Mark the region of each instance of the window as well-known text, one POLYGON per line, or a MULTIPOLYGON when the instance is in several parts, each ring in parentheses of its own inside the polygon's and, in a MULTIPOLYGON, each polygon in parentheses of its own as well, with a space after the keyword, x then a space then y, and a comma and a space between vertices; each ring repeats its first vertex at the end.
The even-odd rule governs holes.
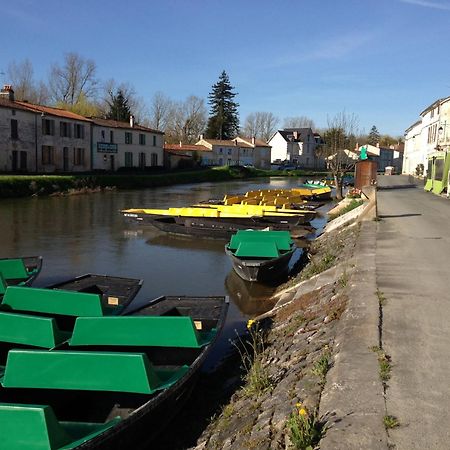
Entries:
POLYGON ((54 164, 54 147, 52 146, 42 146, 42 164, 45 165, 54 164))
POLYGON ((223 149, 221 148, 219 148, 219 153, 223 154, 221 153, 223 153, 223 149))
POLYGON ((139 153, 139 167, 143 169, 146 167, 146 154, 144 152, 140 152, 142 153, 139 153))
POLYGON ((54 120, 48 119, 42 119, 42 131, 43 135, 52 135, 52 137, 55 133, 54 120))
POLYGON ((151 156, 151 166, 157 166, 158 164, 158 157, 157 153, 152 153, 151 156))
POLYGON ((139 144, 141 145, 145 145, 146 141, 146 137, 145 134, 139 134, 139 144))
POLYGON ((110 130, 110 143, 114 143, 114 134, 113 130, 110 130))
POLYGON ((133 167, 133 153, 131 152, 125 152, 125 167, 133 167))
POLYGON ((67 122, 60 122, 60 136, 63 137, 71 137, 71 124, 67 122))
POLYGON ((84 165, 85 155, 85 149, 83 148, 74 148, 74 165, 84 165))
POLYGON ((84 125, 80 124, 75 124, 74 127, 74 138, 79 139, 84 139, 84 125))
POLYGON ((18 139, 18 121, 14 119, 11 119, 11 139, 18 139))
POLYGON ((228 155, 231 155, 232 154, 232 150, 230 149, 228 149, 228 155))
POLYGON ((444 159, 436 159, 435 162, 435 174, 434 179, 438 181, 441 181, 443 177, 444 167, 444 159))
POLYGON ((101 139, 104 140, 105 138, 105 130, 101 130, 101 139))
POLYGON ((156 136, 155 135, 151 137, 153 137, 153 146, 156 146, 157 145, 156 140, 156 136))
POLYGON ((125 144, 132 144, 132 133, 130 132, 125 132, 125 144))
POLYGON ((16 111, 13 109, 12 108, 11 113, 14 117, 16 115, 16 111))

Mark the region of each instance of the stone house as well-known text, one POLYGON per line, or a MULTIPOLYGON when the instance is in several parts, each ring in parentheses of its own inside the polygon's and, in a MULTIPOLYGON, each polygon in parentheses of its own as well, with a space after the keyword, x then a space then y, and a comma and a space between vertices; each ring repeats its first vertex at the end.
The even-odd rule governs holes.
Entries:
POLYGON ((274 133, 268 143, 272 146, 271 159, 272 163, 280 163, 285 162, 306 169, 321 169, 325 168, 325 160, 316 155, 316 149, 321 141, 320 135, 313 132, 311 128, 285 128, 274 133))
POLYGON ((136 124, 132 115, 129 122, 124 122, 98 118, 91 118, 92 128, 92 166, 93 170, 99 170, 114 171, 122 167, 133 168, 162 167, 164 163, 163 147, 164 139, 164 133, 153 129, 136 124))
POLYGON ((169 168, 177 168, 179 165, 181 160, 190 160, 192 165, 195 165, 195 159, 200 166, 212 166, 217 165, 212 157, 213 153, 211 148, 202 145, 190 144, 182 144, 181 142, 178 144, 164 144, 164 152, 165 166, 169 168))

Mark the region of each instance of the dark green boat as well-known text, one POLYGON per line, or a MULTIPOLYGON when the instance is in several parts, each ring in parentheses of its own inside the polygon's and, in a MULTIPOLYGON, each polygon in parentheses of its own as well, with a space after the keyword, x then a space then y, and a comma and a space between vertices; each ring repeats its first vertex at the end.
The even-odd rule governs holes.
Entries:
POLYGON ((296 248, 289 232, 280 231, 241 230, 231 237, 230 241, 225 247, 225 252, 231 259, 233 264, 233 268, 240 277, 247 281, 253 281, 266 282, 276 280, 287 274, 289 262, 296 248))
POLYGON ((30 286, 39 274, 41 270, 43 260, 42 256, 30 256, 32 257, 9 258, 0 258, 0 296, 3 294, 2 290, 4 289, 1 285, 7 286, 8 285, 15 285, 30 286))
POLYGON ((200 367, 213 347, 226 316, 229 301, 224 297, 162 297, 146 303, 123 316, 114 316, 114 310, 103 303, 100 294, 8 286, 0 309, 0 422, 4 428, 0 447, 10 450, 33 449, 131 449, 148 448, 149 443, 163 428, 189 396, 200 367), (76 320, 61 320, 68 317, 76 320))

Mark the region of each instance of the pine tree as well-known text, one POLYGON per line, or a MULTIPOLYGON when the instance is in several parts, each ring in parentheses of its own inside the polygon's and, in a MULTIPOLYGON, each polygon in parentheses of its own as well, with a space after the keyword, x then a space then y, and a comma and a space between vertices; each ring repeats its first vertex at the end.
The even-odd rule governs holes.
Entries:
POLYGON ((240 105, 233 100, 236 95, 233 91, 234 87, 230 83, 228 76, 224 70, 219 78, 218 82, 212 86, 212 90, 208 97, 210 108, 210 116, 208 120, 207 128, 205 133, 207 138, 216 139, 231 139, 238 135, 239 129, 239 117, 237 108, 240 105))
POLYGON ((130 116, 131 112, 130 108, 128 104, 128 100, 121 89, 118 89, 116 94, 110 91, 110 100, 107 101, 110 109, 107 113, 106 118, 119 121, 129 121, 130 116))
POLYGON ((371 145, 376 146, 378 142, 379 144, 380 139, 380 135, 375 125, 372 127, 368 137, 368 143, 371 145))

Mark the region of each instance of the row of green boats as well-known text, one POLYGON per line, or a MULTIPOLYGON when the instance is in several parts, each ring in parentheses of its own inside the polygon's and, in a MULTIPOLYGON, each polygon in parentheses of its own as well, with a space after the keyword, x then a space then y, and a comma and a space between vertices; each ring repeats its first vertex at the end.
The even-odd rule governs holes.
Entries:
POLYGON ((42 257, 0 259, 0 419, 3 429, 0 449, 105 449, 146 448, 188 398, 201 366, 213 348, 225 320, 228 308, 228 299, 224 297, 160 297, 134 306, 133 300, 142 285, 142 280, 88 274, 44 288, 29 287, 41 270, 42 257))

